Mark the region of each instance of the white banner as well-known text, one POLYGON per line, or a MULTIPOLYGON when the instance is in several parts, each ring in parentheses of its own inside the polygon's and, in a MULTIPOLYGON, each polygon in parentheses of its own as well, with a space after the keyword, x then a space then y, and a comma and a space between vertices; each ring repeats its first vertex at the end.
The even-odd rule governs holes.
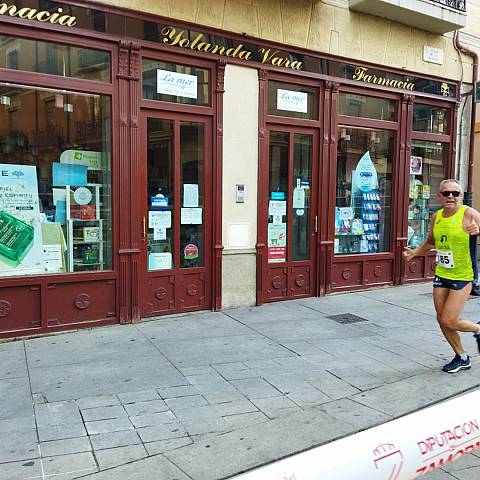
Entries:
POLYGON ((168 71, 157 69, 157 93, 192 98, 197 99, 197 77, 193 75, 184 74, 168 71))
POLYGON ((277 109, 280 110, 307 113, 308 109, 308 94, 304 92, 291 91, 282 89, 277 89, 277 109))
POLYGON ((480 391, 477 391, 414 413, 379 426, 310 450, 235 477, 238 480, 410 480, 415 479, 465 455, 470 453, 480 446, 480 391))

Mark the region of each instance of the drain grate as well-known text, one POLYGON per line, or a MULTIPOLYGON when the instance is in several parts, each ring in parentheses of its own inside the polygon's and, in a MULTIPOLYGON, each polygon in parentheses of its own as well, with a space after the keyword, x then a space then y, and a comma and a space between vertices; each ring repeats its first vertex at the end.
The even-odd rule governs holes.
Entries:
POLYGON ((339 323, 344 324, 348 324, 369 321, 366 319, 353 314, 347 313, 343 313, 345 314, 340 314, 328 316, 326 317, 339 323))

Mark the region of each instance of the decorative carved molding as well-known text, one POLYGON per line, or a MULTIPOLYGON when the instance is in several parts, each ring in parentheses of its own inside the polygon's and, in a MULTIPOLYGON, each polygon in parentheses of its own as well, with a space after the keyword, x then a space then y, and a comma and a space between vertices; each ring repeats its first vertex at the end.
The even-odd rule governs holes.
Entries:
POLYGON ((259 81, 267 81, 268 79, 268 71, 264 69, 259 69, 258 71, 259 81))
POLYGON ((125 77, 129 76, 129 69, 130 47, 130 42, 124 40, 120 40, 119 45, 118 71, 118 76, 125 77))
POLYGON ((140 44, 137 42, 131 42, 130 47, 130 65, 129 72, 131 79, 138 81, 140 78, 140 70, 141 72, 140 63, 140 44))
POLYGON ((282 285, 282 281, 280 276, 274 276, 272 280, 272 285, 275 289, 279 289, 282 285))
POLYGON ((403 101, 409 105, 413 104, 414 100, 415 97, 413 95, 409 94, 403 94, 403 101))
POLYGON ((349 268, 345 268, 342 272, 342 277, 344 280, 348 280, 352 277, 352 273, 350 269, 349 268))
POLYGON ((80 293, 75 297, 74 302, 75 307, 81 310, 87 309, 90 305, 91 303, 91 296, 86 293, 80 293))
POLYGON ((226 64, 225 59, 222 58, 217 64, 216 81, 216 92, 219 93, 224 93, 224 88, 225 70, 226 64))
POLYGON ((264 128, 259 128, 259 138, 260 140, 264 140, 266 135, 266 129, 264 128))
POLYGON ((154 295, 158 300, 162 300, 166 297, 167 293, 167 291, 165 288, 161 287, 155 290, 154 295))
POLYGON ((382 266, 377 265, 376 267, 375 265, 373 272, 375 277, 379 278, 383 273, 383 269, 382 266))
POLYGON ((409 265, 409 269, 411 273, 415 273, 417 271, 418 267, 418 263, 416 262, 410 262, 409 265))
POLYGON ((198 292, 198 287, 197 285, 192 283, 193 284, 188 285, 186 291, 189 296, 195 296, 198 292))
POLYGON ((305 275, 301 274, 298 274, 295 279, 295 283, 298 287, 302 287, 305 286, 306 280, 305 275))
POLYGON ((0 303, 0 317, 5 317, 9 315, 12 309, 12 307, 11 303, 6 300, 1 300, 0 303))

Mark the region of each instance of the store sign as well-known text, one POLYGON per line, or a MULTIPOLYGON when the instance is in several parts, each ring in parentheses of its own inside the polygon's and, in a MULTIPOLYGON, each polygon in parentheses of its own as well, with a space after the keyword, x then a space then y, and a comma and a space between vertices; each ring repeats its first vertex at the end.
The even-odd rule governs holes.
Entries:
POLYGON ((244 46, 242 42, 228 48, 213 42, 209 42, 203 33, 197 34, 195 38, 191 41, 188 35, 189 31, 179 30, 171 26, 166 26, 161 31, 164 44, 212 54, 245 60, 251 60, 253 56, 260 56, 260 62, 280 67, 289 68, 296 70, 302 70, 303 62, 285 57, 278 50, 262 47, 258 48, 254 51, 244 46))
POLYGON ((71 27, 76 25, 76 17, 71 16, 64 13, 62 8, 58 8, 54 13, 46 10, 39 10, 27 7, 20 8, 14 5, 9 5, 6 3, 0 3, 0 15, 6 15, 12 17, 18 17, 23 19, 34 20, 42 22, 48 22, 54 24, 58 24, 71 27))
POLYGON ((158 69, 157 72, 157 93, 162 94, 192 98, 197 99, 197 76, 162 70, 158 69))
POLYGON ((308 109, 308 95, 306 92, 290 91, 291 90, 277 89, 277 110, 298 112, 303 113, 307 113, 308 109))
POLYGON ((390 87, 411 90, 415 90, 415 84, 411 82, 408 78, 403 80, 395 79, 376 75, 371 73, 368 68, 362 67, 357 67, 354 71, 352 79, 366 83, 370 83, 390 87))

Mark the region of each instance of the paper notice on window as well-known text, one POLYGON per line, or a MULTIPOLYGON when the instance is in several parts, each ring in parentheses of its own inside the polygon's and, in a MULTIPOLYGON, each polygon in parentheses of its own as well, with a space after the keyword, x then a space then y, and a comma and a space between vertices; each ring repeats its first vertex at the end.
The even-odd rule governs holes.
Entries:
POLYGON ((149 220, 148 224, 149 228, 155 229, 157 227, 171 228, 171 211, 149 211, 149 220))
POLYGON ((199 195, 198 184, 183 184, 183 195, 184 193, 183 202, 183 207, 195 208, 198 207, 198 201, 199 195))
POLYGON ((286 215, 286 201, 269 200, 269 215, 274 215, 272 216, 279 215, 286 215))
POLYGON ((198 225, 202 224, 202 208, 181 208, 181 224, 198 224, 198 225))
POLYGON ((172 269, 172 256, 171 252, 164 252, 162 253, 150 253, 148 257, 148 270, 155 270, 172 269))
POLYGON ((283 218, 282 215, 273 215, 273 219, 272 224, 275 225, 281 225, 282 223, 283 218))
POLYGON ((44 259, 45 271, 50 273, 57 272, 62 272, 62 247, 58 244, 53 245, 44 245, 43 247, 44 259))
POLYGON ((305 190, 299 187, 294 189, 293 194, 293 208, 296 209, 303 209, 305 206, 305 190))
POLYGON ((290 91, 291 90, 277 89, 277 109, 280 110, 297 112, 306 113, 308 112, 308 95, 306 92, 290 91))
POLYGON ((57 201, 66 201, 66 189, 64 188, 52 188, 53 198, 53 203, 55 207, 57 205, 57 201))
POLYGON ((197 99, 197 78, 195 75, 191 75, 168 71, 157 69, 157 93, 176 96, 187 97, 197 99))
POLYGON ((154 229, 154 240, 165 240, 166 238, 166 227, 160 226, 155 226, 154 229))

